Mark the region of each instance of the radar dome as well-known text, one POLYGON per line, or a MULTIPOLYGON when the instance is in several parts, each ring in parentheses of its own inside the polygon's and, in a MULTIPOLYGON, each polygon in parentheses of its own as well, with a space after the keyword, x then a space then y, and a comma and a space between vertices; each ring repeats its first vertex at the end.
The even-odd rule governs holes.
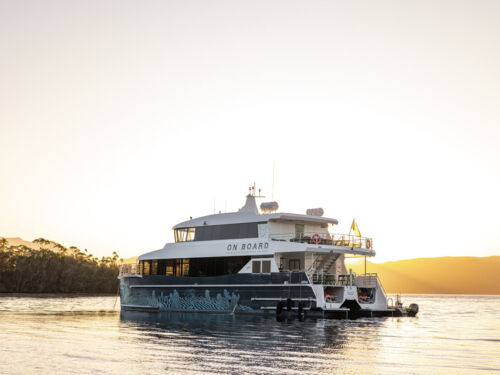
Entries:
POLYGON ((260 208, 263 213, 270 213, 276 211, 279 207, 278 203, 274 201, 272 202, 265 202, 261 203, 260 208))
POLYGON ((323 216, 324 212, 325 211, 321 208, 311 208, 306 210, 306 214, 310 216, 323 216))

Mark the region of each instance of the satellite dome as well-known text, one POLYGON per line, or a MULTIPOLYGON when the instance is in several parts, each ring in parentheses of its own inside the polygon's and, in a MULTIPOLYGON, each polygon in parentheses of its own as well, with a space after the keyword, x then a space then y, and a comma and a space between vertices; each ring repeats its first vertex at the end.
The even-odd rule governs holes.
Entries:
POLYGON ((269 213, 277 211, 279 207, 278 203, 274 201, 270 202, 265 202, 261 203, 260 208, 263 213, 269 213))
POLYGON ((319 216, 319 217, 323 216, 324 212, 325 211, 321 208, 311 208, 306 210, 306 214, 309 216, 319 216))

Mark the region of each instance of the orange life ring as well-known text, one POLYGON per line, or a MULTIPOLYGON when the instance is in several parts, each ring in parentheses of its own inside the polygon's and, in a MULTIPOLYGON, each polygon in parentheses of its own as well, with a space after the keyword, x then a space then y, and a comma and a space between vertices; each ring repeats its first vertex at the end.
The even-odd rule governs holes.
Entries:
POLYGON ((319 234, 315 233, 311 238, 312 243, 317 244, 319 244, 321 241, 321 236, 319 234))
POLYGON ((371 249, 372 245, 371 240, 372 239, 368 238, 366 240, 366 247, 367 249, 371 249))

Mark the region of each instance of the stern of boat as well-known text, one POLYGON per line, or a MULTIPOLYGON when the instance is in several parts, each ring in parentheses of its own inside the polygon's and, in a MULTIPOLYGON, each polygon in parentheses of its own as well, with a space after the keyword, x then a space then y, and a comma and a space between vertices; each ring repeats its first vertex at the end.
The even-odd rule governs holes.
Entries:
POLYGON ((325 317, 338 317, 350 318, 362 316, 389 316, 398 315, 394 306, 388 306, 388 301, 386 293, 376 273, 371 273, 359 275, 352 273, 346 275, 320 274, 315 274, 311 275, 312 287, 316 296, 316 306, 324 312, 325 317))

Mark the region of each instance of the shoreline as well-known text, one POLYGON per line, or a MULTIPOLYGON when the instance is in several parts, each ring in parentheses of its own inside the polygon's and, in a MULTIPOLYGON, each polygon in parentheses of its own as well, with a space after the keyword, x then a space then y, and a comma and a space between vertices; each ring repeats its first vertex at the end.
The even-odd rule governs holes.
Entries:
POLYGON ((33 297, 42 298, 65 297, 69 298, 74 297, 114 297, 118 295, 114 293, 94 293, 72 292, 66 293, 0 293, 0 297, 33 297))
MULTIPOLYGON (((116 297, 120 294, 110 293, 86 293, 80 292, 58 293, 4 293, 0 293, 0 297, 24 297, 47 298, 64 297, 68 298, 77 297, 116 297)), ((457 296, 500 297, 500 294, 473 294, 441 293, 419 293, 391 292, 387 292, 388 295, 396 295, 398 294, 402 296, 445 296, 450 297, 457 296)))

